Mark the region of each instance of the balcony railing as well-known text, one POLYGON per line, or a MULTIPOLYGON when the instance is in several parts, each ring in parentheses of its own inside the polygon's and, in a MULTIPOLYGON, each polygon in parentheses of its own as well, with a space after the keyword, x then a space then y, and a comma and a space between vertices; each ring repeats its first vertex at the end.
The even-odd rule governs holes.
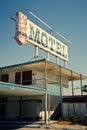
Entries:
MULTIPOLYGON (((58 95, 59 97, 60 93, 60 82, 55 80, 47 79, 47 85, 46 83, 46 79, 44 78, 40 78, 36 79, 30 80, 25 80, 18 82, 13 83, 15 82, 10 82, 6 84, 11 85, 13 84, 13 86, 20 86, 18 87, 22 86, 26 88, 32 88, 45 90, 46 87, 47 89, 47 93, 53 95, 58 95)), ((63 87, 67 87, 67 84, 65 83, 61 83, 62 88, 63 87)))

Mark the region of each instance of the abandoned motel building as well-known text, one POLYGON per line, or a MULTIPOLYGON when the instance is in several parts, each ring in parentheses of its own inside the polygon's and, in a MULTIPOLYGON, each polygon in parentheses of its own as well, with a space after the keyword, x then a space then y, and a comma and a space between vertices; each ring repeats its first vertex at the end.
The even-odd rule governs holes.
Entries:
POLYGON ((87 113, 87 97, 85 92, 83 92, 82 88, 84 80, 85 81, 87 81, 87 76, 80 74, 55 63, 51 61, 49 61, 45 59, 38 59, 40 60, 36 60, 19 64, 11 65, 3 67, 0 68, 0 120, 7 120, 20 121, 18 120, 25 121, 31 120, 34 121, 41 121, 48 122, 51 120, 57 120, 61 118, 62 117, 66 117, 70 115, 71 114, 75 114, 81 116, 85 116, 87 113), (74 89, 76 84, 77 81, 80 93, 76 96, 74 91, 78 91, 78 89, 74 89), (71 93, 70 95, 69 89, 70 87, 71 93))

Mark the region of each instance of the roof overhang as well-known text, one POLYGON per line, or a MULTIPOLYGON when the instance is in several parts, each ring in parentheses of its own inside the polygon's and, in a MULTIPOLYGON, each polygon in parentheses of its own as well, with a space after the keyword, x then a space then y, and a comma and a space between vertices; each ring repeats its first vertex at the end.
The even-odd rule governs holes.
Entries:
POLYGON ((36 88, 35 88, 31 86, 27 86, 19 85, 8 83, 0 82, 0 95, 4 95, 15 96, 23 96, 36 95, 44 95, 45 94, 45 90, 44 89, 36 88))
POLYGON ((66 78, 66 75, 69 81, 74 80, 72 81, 77 80, 83 79, 81 80, 87 80, 87 76, 81 74, 69 69, 63 67, 59 65, 49 61, 45 59, 40 59, 42 60, 39 60, 28 62, 23 63, 15 65, 8 66, 6 67, 2 67, 2 73, 4 73, 12 71, 18 71, 30 69, 33 70, 31 69, 35 69, 39 71, 44 72, 45 70, 45 65, 47 65, 47 72, 51 74, 55 73, 55 75, 60 75, 60 66, 61 68, 61 72, 62 76, 65 76, 66 78))

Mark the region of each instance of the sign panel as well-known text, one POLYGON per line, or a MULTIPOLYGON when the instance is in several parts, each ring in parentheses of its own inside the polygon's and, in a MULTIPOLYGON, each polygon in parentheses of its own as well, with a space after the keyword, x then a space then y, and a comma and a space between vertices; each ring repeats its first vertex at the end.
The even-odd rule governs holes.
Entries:
POLYGON ((28 19, 27 20, 27 16, 26 16, 22 13, 21 12, 17 12, 16 17, 16 30, 15 37, 14 37, 18 44, 21 45, 26 44, 24 43, 29 43, 35 46, 37 46, 41 49, 52 54, 53 55, 63 60, 68 61, 68 47, 62 42, 51 35, 42 29, 34 23, 32 22, 28 19))

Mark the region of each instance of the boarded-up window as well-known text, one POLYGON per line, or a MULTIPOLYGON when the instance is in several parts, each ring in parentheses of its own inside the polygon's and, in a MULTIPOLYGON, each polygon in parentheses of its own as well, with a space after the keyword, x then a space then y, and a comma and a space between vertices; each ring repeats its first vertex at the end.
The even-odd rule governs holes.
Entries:
POLYGON ((32 84, 32 71, 23 71, 22 74, 22 84, 24 85, 28 85, 32 84))
POLYGON ((28 85, 32 84, 32 71, 24 71, 21 73, 22 72, 16 72, 15 77, 15 83, 17 84, 21 84, 21 76, 22 78, 22 85, 28 85), (22 74, 22 77, 21 75, 22 74))
POLYGON ((8 82, 8 76, 9 78, 8 74, 5 74, 1 75, 1 81, 4 82, 8 82))

